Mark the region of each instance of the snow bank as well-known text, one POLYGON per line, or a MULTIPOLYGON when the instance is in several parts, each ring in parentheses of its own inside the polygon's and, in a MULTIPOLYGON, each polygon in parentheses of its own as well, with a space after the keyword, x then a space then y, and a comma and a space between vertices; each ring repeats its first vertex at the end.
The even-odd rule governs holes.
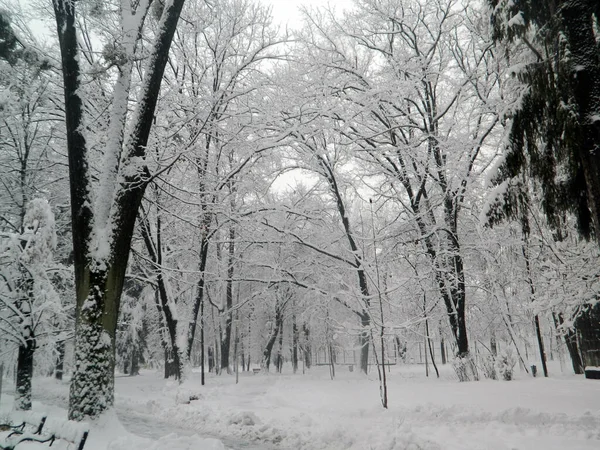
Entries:
MULTIPOLYGON (((458 383, 449 365, 441 366, 441 379, 424 377, 424 366, 394 366, 388 375, 389 409, 384 411, 380 406, 377 376, 339 371, 338 377, 331 381, 326 367, 316 367, 306 374, 241 374, 237 385, 233 376, 207 376, 207 386, 200 386, 200 374, 191 372, 184 386, 162 379, 161 373, 143 372, 139 377, 117 377, 116 382, 116 409, 121 419, 107 417, 101 422, 91 424, 88 450, 113 449, 220 449, 229 448, 256 450, 282 449, 315 450, 515 450, 543 449, 548 450, 597 450, 600 446, 600 384, 586 380, 582 376, 564 375, 550 362, 550 378, 532 378, 516 369, 511 382, 484 380, 478 382, 458 383), (201 393, 201 400, 179 403, 190 393, 201 393), (128 430, 145 437, 133 436, 123 429, 124 424, 128 430), (213 436, 222 440, 202 438, 198 436, 213 436)), ((44 380, 35 380, 49 399, 64 398, 69 387, 44 380)))

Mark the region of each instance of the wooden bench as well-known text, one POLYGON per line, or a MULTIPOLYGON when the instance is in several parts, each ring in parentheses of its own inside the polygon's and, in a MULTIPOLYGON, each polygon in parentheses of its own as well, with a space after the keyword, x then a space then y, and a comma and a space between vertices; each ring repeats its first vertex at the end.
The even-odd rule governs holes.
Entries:
POLYGON ((261 372, 261 368, 254 368, 252 369, 253 373, 253 374, 257 374, 261 372))
POLYGON ((0 449, 5 450, 13 450, 23 443, 29 442, 33 442, 50 446, 56 441, 63 441, 74 445, 74 450, 83 450, 89 432, 87 424, 67 420, 47 419, 46 416, 29 412, 12 412, 7 420, 1 422, 7 422, 0 426, 0 449), (1 432, 11 431, 5 437, 1 432))

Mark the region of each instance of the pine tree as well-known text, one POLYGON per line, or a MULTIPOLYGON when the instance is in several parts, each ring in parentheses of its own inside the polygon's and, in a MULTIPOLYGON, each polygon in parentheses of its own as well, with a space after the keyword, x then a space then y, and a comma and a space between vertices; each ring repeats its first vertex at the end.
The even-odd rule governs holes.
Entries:
MULTIPOLYGON (((510 117, 510 131, 507 152, 494 181, 498 185, 502 186, 495 209, 491 209, 488 218, 492 223, 507 215, 514 218, 524 217, 519 211, 527 202, 521 180, 523 175, 530 177, 542 193, 542 205, 551 227, 560 230, 565 212, 576 214, 579 231, 585 238, 594 237, 600 245, 600 41, 597 36, 597 26, 600 21, 600 3, 595 0, 563 0, 549 1, 527 0, 490 0, 495 41, 506 45, 506 56, 511 63, 519 62, 518 80, 526 86, 519 105, 510 117)), ((575 322, 581 341, 586 343, 583 355, 585 365, 598 366, 600 342, 598 330, 600 322, 600 308, 585 305, 575 322)))

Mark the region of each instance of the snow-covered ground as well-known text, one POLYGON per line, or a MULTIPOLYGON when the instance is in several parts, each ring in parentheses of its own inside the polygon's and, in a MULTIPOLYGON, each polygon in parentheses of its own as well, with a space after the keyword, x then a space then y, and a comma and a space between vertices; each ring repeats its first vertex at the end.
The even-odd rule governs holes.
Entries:
MULTIPOLYGON (((382 410, 376 371, 368 378, 339 366, 336 379, 331 381, 327 367, 318 367, 305 374, 240 374, 239 384, 235 384, 235 376, 208 377, 206 386, 201 386, 199 373, 190 373, 183 386, 162 379, 159 373, 145 371, 139 377, 118 377, 116 383, 116 413, 93 425, 87 449, 170 449, 219 450, 227 448, 248 449, 316 449, 396 450, 439 449, 448 450, 545 449, 600 449, 600 380, 586 380, 581 376, 561 375, 558 367, 551 367, 553 376, 547 379, 530 377, 517 373, 517 379, 509 382, 485 380, 477 382, 457 383, 449 366, 442 367, 442 379, 424 377, 422 366, 394 366, 388 375, 389 393, 389 410, 382 410), (186 404, 191 394, 199 398, 186 404)), ((67 384, 41 378, 35 380, 34 396, 36 409, 64 417, 68 390, 67 384)), ((6 408, 12 397, 4 394, 2 402, 6 408)))

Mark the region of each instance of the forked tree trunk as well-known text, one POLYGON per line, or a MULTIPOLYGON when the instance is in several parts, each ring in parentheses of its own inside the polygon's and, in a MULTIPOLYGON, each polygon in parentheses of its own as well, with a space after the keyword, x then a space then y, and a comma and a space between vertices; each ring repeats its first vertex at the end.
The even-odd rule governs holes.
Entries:
MULTIPOLYGON (((72 227, 76 293, 75 368, 70 388, 69 418, 77 420, 97 417, 114 403, 115 336, 121 296, 135 222, 149 175, 147 168, 120 174, 108 170, 99 176, 115 189, 95 194, 111 196, 103 199, 111 207, 100 212, 95 209, 94 186, 86 140, 83 133, 86 128, 80 87, 81 75, 76 9, 81 2, 53 0, 61 55, 65 104, 66 136, 69 164, 72 227), (103 249, 92 246, 99 232, 107 235, 97 245, 103 249), (105 221, 105 229, 94 229, 105 221)), ((127 165, 134 159, 144 160, 150 131, 171 43, 183 5, 184 0, 173 0, 169 7, 164 9, 137 103, 138 107, 130 127, 126 125, 126 108, 115 113, 111 120, 115 133, 111 138, 114 148, 110 147, 105 155, 115 152, 116 161, 127 165), (129 131, 126 144, 124 140, 126 127, 129 131)), ((121 106, 127 99, 130 85, 124 82, 124 97, 112 99, 121 106)), ((139 20, 140 31, 146 11, 137 11, 139 15, 130 17, 139 20)), ((124 63, 125 69, 131 69, 132 60, 124 63)), ((142 39, 139 32, 135 39, 142 39)))

